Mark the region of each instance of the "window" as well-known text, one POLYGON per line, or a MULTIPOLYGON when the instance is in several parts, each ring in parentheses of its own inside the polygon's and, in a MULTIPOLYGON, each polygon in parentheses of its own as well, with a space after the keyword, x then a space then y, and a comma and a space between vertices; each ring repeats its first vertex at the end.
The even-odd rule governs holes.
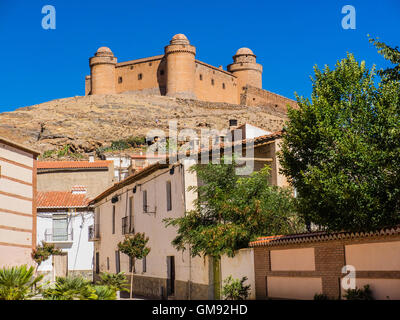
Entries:
POLYGON ((122 83, 123 81, 122 77, 119 77, 118 79, 118 83, 122 83))
POLYGON ((115 234, 115 206, 114 204, 112 211, 112 234, 115 234))
POLYGON ((110 268, 110 264, 109 257, 107 257, 107 270, 111 269, 110 268))
POLYGON ((116 269, 116 273, 119 273, 120 271, 120 253, 119 251, 115 251, 115 257, 116 269))
POLYGON ((166 188, 167 204, 167 211, 171 211, 172 209, 172 202, 171 185, 171 181, 167 181, 166 184, 166 188))
POLYGON ((96 274, 99 274, 100 270, 100 265, 99 256, 99 252, 96 252, 96 258, 94 259, 96 259, 95 263, 96 261, 96 266, 95 270, 96 274))
POLYGON ((225 83, 222 83, 222 88, 225 89, 225 83))
POLYGON ((147 190, 144 190, 143 193, 143 212, 147 213, 148 212, 147 197, 147 190))
POLYGON ((214 79, 211 79, 211 84, 214 85, 214 79))
POLYGON ((164 75, 164 70, 160 70, 160 74, 161 76, 164 75))
POLYGON ((145 273, 147 269, 147 264, 146 257, 147 256, 143 257, 142 262, 142 272, 145 273))
POLYGON ((199 79, 202 80, 203 80, 203 78, 202 74, 200 74, 199 79))
POLYGON ((53 228, 52 233, 51 231, 49 235, 50 237, 50 234, 52 239, 46 239, 46 241, 67 241, 68 239, 68 219, 66 214, 64 213, 56 213, 52 215, 53 222, 52 220, 53 228))
POLYGON ((134 225, 133 208, 133 197, 130 197, 129 200, 129 231, 130 233, 134 232, 134 225))
POLYGON ((138 76, 138 80, 142 80, 143 76, 142 73, 139 73, 138 76))
POLYGON ((133 70, 134 67, 132 66, 130 66, 130 70, 133 70))
POLYGON ((149 66, 152 66, 152 63, 150 61, 149 66))

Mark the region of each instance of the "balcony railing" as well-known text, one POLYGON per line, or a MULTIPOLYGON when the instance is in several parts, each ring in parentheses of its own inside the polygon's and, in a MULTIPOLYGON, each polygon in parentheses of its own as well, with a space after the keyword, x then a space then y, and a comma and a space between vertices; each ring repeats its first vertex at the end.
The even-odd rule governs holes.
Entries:
POLYGON ((72 229, 60 228, 51 228, 45 230, 45 241, 50 243, 53 242, 73 242, 73 231, 72 229))
POLYGON ((89 240, 91 241, 95 241, 100 239, 100 231, 99 224, 96 224, 89 226, 89 240))

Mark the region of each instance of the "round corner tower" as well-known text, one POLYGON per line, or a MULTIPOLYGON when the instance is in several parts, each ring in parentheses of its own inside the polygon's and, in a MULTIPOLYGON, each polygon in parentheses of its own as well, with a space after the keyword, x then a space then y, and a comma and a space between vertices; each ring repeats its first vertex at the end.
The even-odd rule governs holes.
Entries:
POLYGON ((195 98, 195 62, 196 48, 192 46, 187 38, 184 34, 177 34, 171 39, 170 44, 165 47, 165 53, 167 68, 167 73, 166 96, 173 96, 185 98, 195 98))
POLYGON ((106 47, 100 47, 92 58, 89 59, 89 63, 91 72, 91 94, 111 94, 116 92, 115 85, 115 67, 117 62, 117 58, 115 57, 110 49, 106 47))
POLYGON ((256 56, 250 49, 246 48, 240 48, 233 57, 234 62, 227 67, 228 71, 235 75, 238 79, 241 85, 241 86, 250 85, 262 89, 262 66, 256 62, 256 56))

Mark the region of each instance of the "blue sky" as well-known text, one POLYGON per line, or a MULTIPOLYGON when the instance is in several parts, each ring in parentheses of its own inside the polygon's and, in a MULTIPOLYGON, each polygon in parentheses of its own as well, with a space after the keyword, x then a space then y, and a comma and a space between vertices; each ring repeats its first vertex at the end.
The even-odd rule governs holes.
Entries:
POLYGON ((353 52, 357 60, 365 60, 370 67, 373 63, 383 67, 385 62, 368 41, 367 34, 377 36, 390 45, 400 45, 400 0, 369 1, 365 0, 326 0, 234 1, 175 1, 81 0, 48 0, 44 1, 30 0, 0 0, 0 59, 1 63, 0 80, 0 112, 10 111, 23 106, 31 105, 59 98, 84 95, 84 78, 89 72, 88 59, 101 45, 110 47, 120 62, 164 53, 163 48, 175 33, 184 33, 197 48, 196 58, 216 66, 222 65, 226 68, 237 49, 244 46, 252 49, 263 66, 263 88, 294 99, 294 91, 308 97, 311 91, 310 77, 314 65, 334 65, 337 60, 346 56, 346 52, 353 52), (40 26, 43 15, 40 11, 44 5, 53 5, 56 9, 56 30, 45 30, 40 26), (344 30, 341 26, 342 15, 341 10, 348 3, 356 8, 356 30, 344 30))

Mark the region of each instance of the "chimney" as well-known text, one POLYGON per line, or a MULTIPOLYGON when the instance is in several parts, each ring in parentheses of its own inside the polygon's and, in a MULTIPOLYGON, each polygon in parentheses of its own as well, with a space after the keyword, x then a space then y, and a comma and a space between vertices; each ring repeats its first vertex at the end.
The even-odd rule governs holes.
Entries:
POLYGON ((86 194, 87 190, 85 186, 80 185, 76 185, 71 188, 71 193, 74 194, 86 194))
POLYGON ((94 162, 94 155, 89 155, 89 162, 92 163, 94 162))

